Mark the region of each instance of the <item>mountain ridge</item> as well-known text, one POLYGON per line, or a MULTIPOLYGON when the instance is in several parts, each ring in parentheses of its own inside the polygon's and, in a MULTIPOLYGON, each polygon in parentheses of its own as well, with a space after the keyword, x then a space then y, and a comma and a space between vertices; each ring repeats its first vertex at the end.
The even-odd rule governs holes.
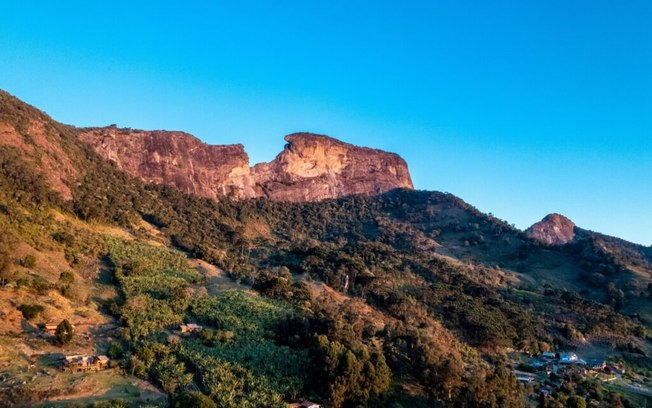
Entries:
POLYGON ((264 197, 279 201, 315 201, 355 194, 379 194, 395 188, 413 188, 407 165, 400 156, 376 149, 355 146, 327 136, 303 132, 287 135, 285 148, 270 162, 251 165, 243 145, 210 145, 185 132, 145 131, 110 127, 82 129, 79 138, 87 143, 102 157, 115 163, 118 168, 147 182, 173 185, 182 191, 204 197, 215 199, 222 197, 241 199, 264 197))

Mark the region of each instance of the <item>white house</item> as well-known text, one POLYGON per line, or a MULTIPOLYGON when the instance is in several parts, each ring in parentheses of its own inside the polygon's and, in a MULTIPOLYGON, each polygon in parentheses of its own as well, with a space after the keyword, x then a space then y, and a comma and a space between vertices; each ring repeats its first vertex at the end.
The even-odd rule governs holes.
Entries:
POLYGON ((560 354, 559 363, 562 364, 570 364, 578 361, 578 356, 574 353, 562 353, 560 354))

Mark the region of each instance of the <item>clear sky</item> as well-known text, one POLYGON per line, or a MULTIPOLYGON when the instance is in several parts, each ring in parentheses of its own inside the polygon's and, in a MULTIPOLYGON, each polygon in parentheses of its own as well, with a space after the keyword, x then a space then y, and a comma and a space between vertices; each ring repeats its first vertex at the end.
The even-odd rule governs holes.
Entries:
POLYGON ((327 134, 348 142, 397 152, 407 159, 416 188, 454 193, 481 210, 525 228, 551 211, 565 214, 580 226, 648 245, 652 244, 652 0, 415 1, 184 1, 7 1, 0 10, 0 87, 43 110, 61 122, 81 126, 116 124, 131 128, 184 130, 211 144, 243 143, 253 163, 272 159, 283 148, 283 135, 300 130, 327 134))

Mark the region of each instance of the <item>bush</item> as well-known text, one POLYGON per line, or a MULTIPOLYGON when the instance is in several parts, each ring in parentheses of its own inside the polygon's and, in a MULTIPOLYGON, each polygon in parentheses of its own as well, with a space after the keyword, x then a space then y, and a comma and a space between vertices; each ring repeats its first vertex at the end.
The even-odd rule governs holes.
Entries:
POLYGON ((62 271, 64 272, 61 272, 59 279, 60 282, 66 284, 71 284, 75 282, 75 278, 73 274, 72 273, 67 271, 62 271))
POLYGON ((25 319, 30 320, 36 317, 42 312, 43 312, 44 308, 43 306, 36 304, 21 304, 17 309, 22 312, 23 316, 25 319))
POLYGON ((64 345, 69 343, 72 339, 74 334, 74 330, 72 326, 69 321, 64 319, 57 327, 55 333, 55 343, 59 345, 64 345))
POLYGON ((21 266, 25 267, 30 269, 35 267, 36 265, 36 259, 34 255, 27 255, 24 259, 20 261, 21 266))

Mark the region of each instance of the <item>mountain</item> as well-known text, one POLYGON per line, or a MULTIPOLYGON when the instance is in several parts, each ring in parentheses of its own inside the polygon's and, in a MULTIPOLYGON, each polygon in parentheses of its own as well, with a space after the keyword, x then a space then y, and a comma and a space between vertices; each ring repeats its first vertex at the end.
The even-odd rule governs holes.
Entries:
MULTIPOLYGON (((577 227, 572 221, 560 214, 550 214, 526 230, 525 235, 544 244, 554 246, 568 246, 564 251, 577 253, 582 260, 582 270, 581 274, 587 282, 592 282, 593 287, 606 284, 609 280, 609 276, 622 275, 649 277, 652 270, 652 257, 649 248, 620 239, 577 227)), ((645 283, 647 279, 643 279, 640 283, 645 283)), ((639 289, 643 289, 640 285, 636 285, 639 289)))
MULTIPOLYGON (((0 368, 0 406, 42 406, 45 400, 67 405, 110 404, 113 398, 122 399, 119 406, 166 405, 200 397, 223 407, 250 406, 277 407, 306 398, 333 407, 363 406, 414 407, 443 406, 522 407, 536 405, 540 386, 554 387, 546 406, 564 406, 575 397, 597 407, 617 406, 616 397, 631 406, 645 406, 649 399, 644 385, 652 372, 652 271, 650 249, 573 226, 574 237, 564 244, 549 244, 479 210, 452 194, 413 190, 405 164, 398 156, 310 134, 289 135, 285 149, 271 162, 250 167, 242 146, 208 146, 184 132, 145 132, 112 127, 82 129, 64 125, 10 95, 0 92, 0 368), (594 378, 561 367, 550 380, 542 370, 529 366, 531 353, 574 350, 585 358, 603 358, 627 370, 628 376, 602 386, 602 374, 594 378), (70 373, 57 369, 62 355, 106 354, 120 370, 97 373, 70 373), (66 319, 74 325, 74 338, 65 346, 40 328, 66 319), (524 388, 518 381, 513 368, 536 371, 537 379, 524 388), (201 333, 179 333, 183 322, 203 325, 201 333)), ((568 240, 569 223, 553 215, 540 226, 550 236, 568 240)))
POLYGON ((560 214, 549 214, 540 221, 534 224, 529 228, 525 232, 528 237, 535 239, 550 245, 562 245, 572 241, 575 236, 575 225, 572 221, 560 214))
POLYGON ((287 143, 283 151, 270 163, 261 163, 252 167, 242 145, 217 146, 207 145, 187 133, 158 131, 151 132, 109 127, 86 129, 80 133, 80 139, 92 146, 98 154, 116 164, 118 168, 147 182, 172 185, 184 192, 210 198, 226 197, 240 199, 263 197, 281 201, 303 202, 334 198, 355 194, 379 194, 395 188, 413 188, 408 169, 404 160, 397 155, 378 150, 354 146, 329 137, 307 133, 296 133, 285 137, 287 143))

